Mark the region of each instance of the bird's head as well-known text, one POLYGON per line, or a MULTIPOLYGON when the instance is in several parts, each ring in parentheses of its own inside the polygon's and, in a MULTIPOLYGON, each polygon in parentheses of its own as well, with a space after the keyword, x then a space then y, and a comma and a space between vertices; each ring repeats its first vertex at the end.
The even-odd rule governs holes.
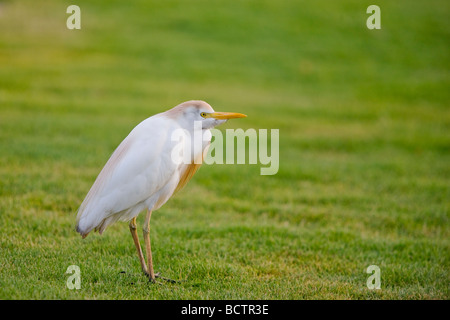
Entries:
POLYGON ((246 115, 240 113, 228 112, 215 112, 213 108, 207 103, 203 101, 199 100, 191 100, 183 103, 167 111, 166 115, 178 121, 182 127, 188 128, 192 128, 195 121, 201 121, 202 129, 209 129, 226 122, 228 119, 241 118, 246 117, 246 115))

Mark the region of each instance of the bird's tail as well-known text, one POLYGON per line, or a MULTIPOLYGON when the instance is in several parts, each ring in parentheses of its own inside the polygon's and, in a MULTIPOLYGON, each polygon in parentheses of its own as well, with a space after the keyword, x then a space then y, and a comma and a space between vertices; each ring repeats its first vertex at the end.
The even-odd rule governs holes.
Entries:
POLYGON ((94 228, 90 228, 89 226, 87 226, 85 222, 87 220, 80 217, 80 213, 78 210, 78 215, 76 224, 75 229, 82 237, 84 239, 90 232, 94 228))

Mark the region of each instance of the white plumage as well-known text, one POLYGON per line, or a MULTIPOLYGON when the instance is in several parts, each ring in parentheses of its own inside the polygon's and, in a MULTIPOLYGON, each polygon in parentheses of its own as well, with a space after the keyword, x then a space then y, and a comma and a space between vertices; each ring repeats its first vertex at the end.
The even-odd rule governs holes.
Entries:
MULTIPOLYGON (((185 102, 165 112, 153 116, 143 121, 135 127, 116 149, 98 176, 79 209, 77 216, 77 230, 84 238, 93 230, 98 230, 100 234, 110 225, 118 220, 135 222, 136 216, 144 210, 151 212, 160 208, 172 195, 176 191, 182 188, 190 179, 201 164, 201 159, 205 155, 210 142, 211 136, 209 129, 231 118, 245 117, 245 114, 214 112, 210 105, 203 101, 194 100, 185 102), (172 153, 181 140, 191 148, 181 149, 188 152, 188 162, 177 162, 172 159, 172 153), (195 130, 200 130, 201 135, 210 136, 202 144, 201 148, 193 148, 194 142, 195 130), (173 141, 173 133, 177 130, 185 133, 179 141, 173 141), (194 127, 194 121, 201 121, 201 127, 194 127)), ((133 238, 139 253, 140 249, 132 229, 133 238)), ((149 275, 154 281, 153 269, 149 275)), ((140 257, 142 264, 142 251, 140 257)), ((148 270, 143 271, 148 274, 148 270)))
POLYGON ((155 206, 157 202, 162 204, 162 198, 167 198, 167 194, 174 191, 180 174, 180 167, 171 161, 170 153, 165 150, 171 147, 169 132, 177 126, 175 121, 160 114, 146 119, 133 129, 112 155, 101 172, 79 209, 78 216, 78 231, 84 236, 96 227, 101 232, 109 225, 117 220, 128 221, 146 208, 156 210, 155 206))

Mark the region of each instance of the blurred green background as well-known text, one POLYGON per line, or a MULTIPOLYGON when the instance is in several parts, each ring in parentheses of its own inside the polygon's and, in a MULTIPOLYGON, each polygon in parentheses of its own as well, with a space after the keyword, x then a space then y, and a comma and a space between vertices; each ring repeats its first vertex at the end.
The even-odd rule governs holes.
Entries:
POLYGON ((449 274, 450 82, 450 2, 442 0, 418 1, 376 1, 381 10, 381 30, 368 30, 366 9, 373 1, 350 0, 336 1, 118 1, 0 1, 0 299, 448 299, 449 274), (74 230, 76 210, 111 153, 138 122, 192 98, 208 101, 216 110, 246 113, 248 118, 229 122, 219 128, 280 129, 280 170, 275 176, 260 176, 260 165, 204 165, 185 188, 152 216, 152 245, 155 268, 168 277, 186 280, 178 285, 151 286, 142 275, 127 223, 117 223, 100 236, 92 234, 83 241, 74 230), (68 30, 66 8, 73 3, 81 7, 81 30, 68 30), (81 290, 69 290, 66 285, 68 265, 78 265, 81 270, 81 290), (381 290, 369 290, 366 285, 368 265, 378 265, 381 270, 381 290))

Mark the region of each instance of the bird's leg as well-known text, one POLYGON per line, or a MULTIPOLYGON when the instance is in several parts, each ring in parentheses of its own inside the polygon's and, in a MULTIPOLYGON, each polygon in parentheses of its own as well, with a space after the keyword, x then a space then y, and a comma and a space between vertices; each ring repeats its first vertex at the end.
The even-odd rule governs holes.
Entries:
POLYGON ((151 282, 155 282, 155 275, 153 267, 151 248, 150 237, 150 220, 152 211, 148 209, 143 229, 143 233, 145 241, 147 257, 147 263, 148 261, 147 267, 148 275, 151 282))
POLYGON ((132 235, 137 251, 141 266, 143 272, 148 276, 148 272, 144 256, 140 245, 136 228, 136 217, 135 217, 130 221, 129 225, 130 231, 132 235))
MULTIPOLYGON (((149 277, 149 280, 154 283, 156 282, 156 278, 158 278, 167 282, 172 283, 178 283, 178 281, 170 279, 163 277, 158 273, 155 274, 153 266, 151 247, 150 238, 150 220, 152 211, 148 210, 143 229, 143 232, 146 246, 147 262, 148 262, 146 275, 150 276, 149 277)), ((143 261, 142 259, 141 262, 143 261)))

